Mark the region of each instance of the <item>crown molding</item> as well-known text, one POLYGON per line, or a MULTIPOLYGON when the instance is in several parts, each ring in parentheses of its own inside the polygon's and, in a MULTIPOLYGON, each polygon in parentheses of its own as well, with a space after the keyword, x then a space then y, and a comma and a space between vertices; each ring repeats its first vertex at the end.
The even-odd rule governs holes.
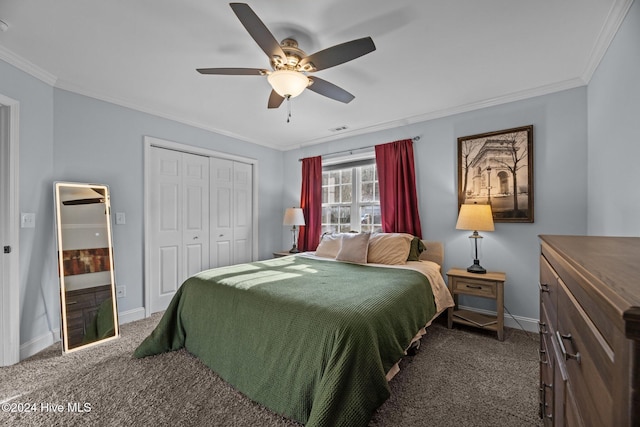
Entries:
POLYGON ((603 26, 594 45, 588 62, 584 72, 581 78, 588 84, 607 51, 624 20, 634 0, 620 0, 613 3, 611 8, 603 26))
POLYGON ((56 76, 27 60, 0 45, 0 59, 6 62, 24 72, 38 79, 51 86, 55 86, 57 80, 56 76))
POLYGON ((100 92, 89 90, 66 81, 59 79, 55 86, 56 88, 116 105, 169 120, 229 137, 238 140, 258 145, 277 150, 282 150, 282 147, 268 143, 264 141, 251 139, 226 130, 210 126, 210 125, 155 109, 151 107, 108 95, 100 92))
POLYGON ((582 78, 575 78, 531 89, 516 92, 499 97, 480 101, 450 108, 394 120, 367 127, 341 132, 339 136, 331 136, 314 139, 300 144, 290 145, 280 149, 286 151, 360 135, 398 128, 404 126, 482 109, 545 95, 587 85, 582 78))

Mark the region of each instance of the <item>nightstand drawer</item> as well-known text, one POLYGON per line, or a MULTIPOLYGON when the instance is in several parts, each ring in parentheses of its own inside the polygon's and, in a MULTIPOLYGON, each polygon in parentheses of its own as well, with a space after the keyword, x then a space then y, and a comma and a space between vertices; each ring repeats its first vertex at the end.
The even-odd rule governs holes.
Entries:
POLYGON ((476 280, 465 278, 456 278, 452 284, 452 293, 463 293, 466 295, 473 295, 482 297, 493 298, 497 298, 497 287, 495 282, 491 282, 476 280))

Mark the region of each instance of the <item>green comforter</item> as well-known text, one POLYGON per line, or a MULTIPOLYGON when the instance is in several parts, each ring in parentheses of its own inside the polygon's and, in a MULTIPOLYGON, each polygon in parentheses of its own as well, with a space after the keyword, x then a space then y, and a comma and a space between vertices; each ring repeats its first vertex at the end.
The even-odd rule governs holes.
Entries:
POLYGON ((139 357, 185 348, 245 395, 276 412, 311 426, 366 426, 374 412, 390 395, 385 373, 403 356, 414 334, 434 316, 436 308, 428 279, 416 271, 357 265, 299 257, 286 257, 272 260, 208 270, 188 279, 179 289, 156 328, 134 352, 139 357))

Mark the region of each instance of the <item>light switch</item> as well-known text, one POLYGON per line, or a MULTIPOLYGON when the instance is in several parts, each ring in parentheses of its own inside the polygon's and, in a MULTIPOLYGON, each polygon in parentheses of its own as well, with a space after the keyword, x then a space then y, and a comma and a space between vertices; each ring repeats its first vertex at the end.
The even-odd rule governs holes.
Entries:
POLYGON ((21 213, 21 228, 35 228, 35 213, 21 213))
POLYGON ((124 225, 126 222, 125 213, 123 212, 116 212, 116 224, 119 225, 124 225))

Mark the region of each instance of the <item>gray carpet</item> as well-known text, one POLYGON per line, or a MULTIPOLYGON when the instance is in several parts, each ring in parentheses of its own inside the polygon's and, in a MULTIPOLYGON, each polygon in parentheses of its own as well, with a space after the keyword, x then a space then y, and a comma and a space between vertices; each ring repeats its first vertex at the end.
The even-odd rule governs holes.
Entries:
MULTIPOLYGON (((139 360, 132 358, 132 352, 160 320, 158 314, 150 318, 121 326, 122 337, 108 343, 67 355, 61 355, 59 345, 55 345, 14 366, 0 369, 0 400, 18 404, 13 408, 31 412, 15 413, 0 411, 0 425, 33 426, 113 426, 148 425, 215 426, 301 426, 249 400, 223 381, 197 359, 184 350, 139 360), (85 412, 72 411, 74 404, 85 412), (60 413, 57 404, 64 408, 60 413)), ((536 336, 509 329, 504 342, 496 341, 495 334, 457 328, 450 331, 436 322, 428 331, 416 356, 405 358, 401 364, 401 372, 390 382, 392 396, 375 414, 370 424, 375 427, 408 426, 541 426, 537 413, 537 392, 538 370, 536 336)))

